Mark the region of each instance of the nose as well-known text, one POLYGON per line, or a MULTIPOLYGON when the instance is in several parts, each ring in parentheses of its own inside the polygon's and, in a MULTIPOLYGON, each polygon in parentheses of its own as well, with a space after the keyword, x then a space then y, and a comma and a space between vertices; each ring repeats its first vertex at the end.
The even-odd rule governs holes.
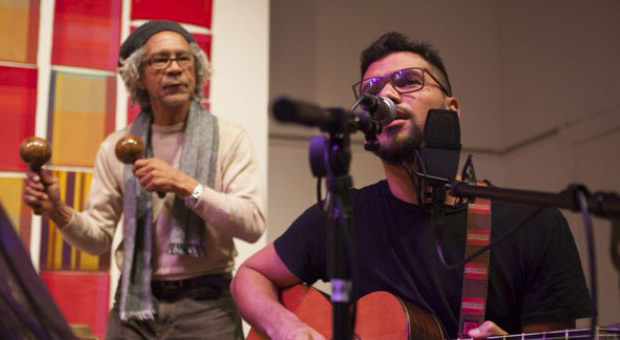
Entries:
POLYGON ((400 103, 402 100, 400 93, 392 86, 391 82, 388 81, 383 87, 379 93, 379 96, 384 97, 386 97, 392 100, 396 104, 400 103))
POLYGON ((181 66, 176 58, 172 59, 171 59, 169 64, 166 68, 166 73, 179 73, 182 71, 183 67, 181 66))

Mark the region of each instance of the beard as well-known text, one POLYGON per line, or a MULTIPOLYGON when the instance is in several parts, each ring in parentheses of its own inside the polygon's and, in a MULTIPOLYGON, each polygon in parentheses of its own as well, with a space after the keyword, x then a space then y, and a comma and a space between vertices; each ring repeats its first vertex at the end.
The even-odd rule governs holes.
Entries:
POLYGON ((374 152, 377 156, 388 163, 395 165, 402 165, 404 162, 409 163, 413 162, 415 156, 415 152, 420 150, 423 142, 423 132, 421 127, 416 122, 412 120, 408 128, 404 131, 399 128, 387 129, 383 132, 388 137, 387 140, 379 143, 379 149, 374 152))

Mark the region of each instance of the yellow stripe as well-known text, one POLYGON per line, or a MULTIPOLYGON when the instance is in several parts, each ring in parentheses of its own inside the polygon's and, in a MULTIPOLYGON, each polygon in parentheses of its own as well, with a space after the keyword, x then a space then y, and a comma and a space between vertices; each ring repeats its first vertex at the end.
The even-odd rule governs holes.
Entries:
POLYGON ((98 270, 99 268, 99 256, 95 256, 82 252, 81 255, 80 259, 81 261, 79 270, 98 270))
MULTIPOLYGON (((63 253, 62 255, 63 238, 57 228, 54 228, 56 234, 54 248, 56 256, 54 256, 54 264, 53 269, 62 269, 62 259, 63 253)), ((67 187, 67 173, 64 171, 58 171, 57 173, 59 184, 60 196, 63 201, 66 197, 67 187)))
POLYGON ((70 269, 73 270, 79 269, 76 267, 77 263, 77 254, 78 252, 76 248, 72 247, 71 248, 71 254, 70 269))
MULTIPOLYGON (((80 211, 82 210, 85 204, 85 199, 87 198, 91 180, 92 180, 92 174, 88 173, 78 173, 76 177, 76 189, 75 191, 77 196, 76 199, 76 209, 80 211), (82 179, 84 182, 82 185, 82 179)), ((84 252, 81 252, 80 259, 79 270, 99 270, 99 256, 95 256, 88 254, 84 252)))
POLYGON ((48 238, 47 251, 46 264, 46 268, 51 269, 52 267, 53 250, 52 245, 53 243, 54 229, 53 225, 51 221, 49 221, 48 226, 48 238))

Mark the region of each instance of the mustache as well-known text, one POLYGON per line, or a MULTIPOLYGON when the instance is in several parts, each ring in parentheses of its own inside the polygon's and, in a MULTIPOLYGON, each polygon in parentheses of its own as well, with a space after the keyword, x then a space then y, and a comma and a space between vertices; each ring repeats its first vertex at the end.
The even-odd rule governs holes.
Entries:
POLYGON ((410 119, 414 117, 414 113, 410 110, 408 108, 404 108, 396 106, 396 119, 410 119))

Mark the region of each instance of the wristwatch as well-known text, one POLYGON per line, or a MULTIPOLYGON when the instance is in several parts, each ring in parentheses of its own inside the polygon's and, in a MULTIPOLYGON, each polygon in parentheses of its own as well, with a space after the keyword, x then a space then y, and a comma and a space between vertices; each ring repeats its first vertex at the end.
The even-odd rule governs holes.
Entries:
POLYGON ((192 193, 186 197, 185 196, 184 202, 186 206, 186 207, 191 208, 190 209, 195 207, 204 189, 203 185, 199 183, 194 189, 192 193))

